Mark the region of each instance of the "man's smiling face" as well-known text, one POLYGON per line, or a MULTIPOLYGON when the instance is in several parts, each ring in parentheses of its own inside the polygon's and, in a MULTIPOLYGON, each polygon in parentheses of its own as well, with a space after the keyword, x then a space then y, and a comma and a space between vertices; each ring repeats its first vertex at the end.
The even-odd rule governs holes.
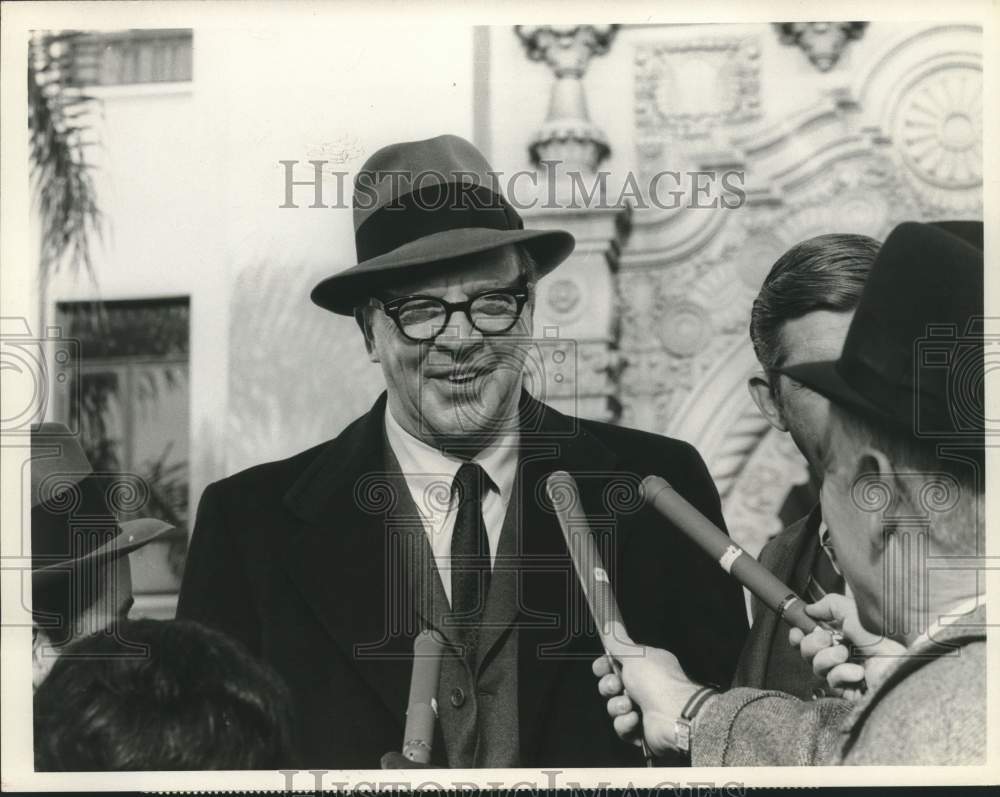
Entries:
MULTIPOLYGON (((524 339, 532 335, 533 298, 529 298, 516 324, 504 334, 484 335, 472 326, 464 312, 453 312, 446 329, 431 342, 417 342, 406 337, 390 317, 378 307, 367 307, 366 339, 371 360, 380 363, 387 385, 389 410, 404 429, 437 448, 448 442, 475 440, 484 444, 515 422, 526 350, 524 339)), ((518 251, 509 246, 468 257, 461 265, 418 282, 401 283, 379 294, 382 303, 406 296, 429 296, 460 303, 490 290, 519 290, 525 285, 518 251)))

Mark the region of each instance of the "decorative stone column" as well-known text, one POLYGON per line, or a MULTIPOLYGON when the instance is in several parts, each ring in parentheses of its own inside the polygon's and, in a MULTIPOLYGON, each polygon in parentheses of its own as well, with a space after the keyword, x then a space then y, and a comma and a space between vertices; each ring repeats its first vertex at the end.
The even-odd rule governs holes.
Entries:
POLYGON ((611 153, 606 134, 590 120, 582 80, 591 57, 607 52, 615 36, 617 25, 591 26, 517 26, 516 30, 530 59, 547 63, 555 75, 547 117, 528 145, 531 162, 540 168, 538 203, 523 213, 530 227, 566 229, 574 235, 577 243, 573 255, 538 286, 535 313, 535 336, 538 341, 537 356, 528 360, 528 387, 552 405, 569 414, 612 422, 620 418, 619 377, 624 363, 618 352, 620 304, 617 276, 618 259, 631 226, 628 208, 608 206, 602 181, 596 181, 596 168, 611 153))
POLYGON ((515 31, 522 41, 531 60, 547 62, 555 75, 547 118, 532 139, 529 149, 533 163, 557 162, 566 170, 578 169, 593 172, 610 151, 606 134, 590 120, 582 81, 591 57, 606 53, 615 37, 618 25, 584 25, 580 26, 516 26, 515 31))

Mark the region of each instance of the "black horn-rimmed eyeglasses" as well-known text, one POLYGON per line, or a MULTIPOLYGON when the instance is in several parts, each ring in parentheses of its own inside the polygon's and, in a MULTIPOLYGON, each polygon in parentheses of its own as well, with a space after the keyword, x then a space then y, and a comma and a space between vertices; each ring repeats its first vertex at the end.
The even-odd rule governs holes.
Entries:
POLYGON ((462 302, 449 302, 436 296, 418 295, 405 296, 387 301, 375 300, 385 314, 393 320, 404 337, 415 342, 433 341, 446 329, 453 313, 459 311, 465 314, 473 328, 485 336, 503 335, 515 326, 529 297, 529 285, 512 288, 490 289, 479 293, 462 302))

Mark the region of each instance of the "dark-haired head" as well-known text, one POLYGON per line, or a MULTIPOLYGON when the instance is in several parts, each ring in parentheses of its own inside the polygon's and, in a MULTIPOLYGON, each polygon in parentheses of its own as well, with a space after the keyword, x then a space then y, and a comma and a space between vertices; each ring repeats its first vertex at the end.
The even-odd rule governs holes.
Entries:
POLYGON ((866 236, 851 234, 825 234, 808 239, 793 246, 776 261, 764 281, 751 311, 750 336, 761 370, 750 377, 748 386, 753 400, 771 425, 790 434, 818 479, 828 407, 827 400, 775 370, 784 366, 812 361, 834 359, 839 355, 851 320, 880 247, 880 242, 866 236))
POLYGON ((280 678, 237 642, 220 633, 189 621, 139 620, 120 624, 72 643, 35 694, 35 762, 37 771, 64 771, 270 769, 290 764, 290 699, 280 678))
POLYGON ((791 247, 773 265, 763 283, 751 311, 750 336, 757 358, 765 369, 769 370, 786 365, 789 354, 787 341, 783 340, 782 331, 786 323, 816 311, 849 312, 856 308, 872 265, 881 245, 877 240, 858 234, 824 234, 807 239, 791 247))

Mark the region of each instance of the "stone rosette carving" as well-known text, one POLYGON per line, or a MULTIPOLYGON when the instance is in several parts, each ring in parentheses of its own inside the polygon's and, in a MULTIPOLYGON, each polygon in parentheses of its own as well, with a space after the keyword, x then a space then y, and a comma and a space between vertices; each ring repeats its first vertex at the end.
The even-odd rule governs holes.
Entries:
POLYGON ((566 25, 562 26, 515 26, 515 31, 522 42, 530 60, 547 62, 555 76, 547 119, 531 139, 529 150, 533 162, 554 161, 560 164, 562 169, 580 169, 592 172, 611 152, 606 134, 590 120, 582 80, 591 58, 607 52, 617 32, 618 25, 566 25))
POLYGON ((667 305, 664 315, 663 323, 659 330, 659 338, 665 350, 678 357, 691 357, 704 348, 713 331, 709 314, 704 307, 693 302, 681 299, 667 305))
POLYGON ((891 116, 892 137, 911 183, 930 210, 981 213, 981 191, 983 175, 983 129, 982 125, 983 85, 981 69, 972 64, 946 64, 918 77, 902 92, 891 116))
POLYGON ((552 318, 563 323, 570 323, 578 319, 584 308, 584 290, 576 279, 569 277, 558 277, 545 283, 539 288, 552 318))
MULTIPOLYGON (((745 338, 750 308, 755 291, 746 285, 736 270, 738 245, 707 249, 684 263, 652 268, 622 268, 618 274, 622 299, 620 348, 628 364, 622 376, 623 410, 627 423, 642 419, 654 425, 643 427, 662 431, 668 428, 675 411, 688 397, 704 374, 713 367, 736 340, 745 338)), ((735 241, 740 239, 739 232, 729 232, 735 241)))
POLYGON ((795 22, 773 23, 782 43, 796 46, 803 51, 813 65, 822 72, 830 71, 838 62, 849 41, 862 38, 869 22, 841 22, 795 22))

